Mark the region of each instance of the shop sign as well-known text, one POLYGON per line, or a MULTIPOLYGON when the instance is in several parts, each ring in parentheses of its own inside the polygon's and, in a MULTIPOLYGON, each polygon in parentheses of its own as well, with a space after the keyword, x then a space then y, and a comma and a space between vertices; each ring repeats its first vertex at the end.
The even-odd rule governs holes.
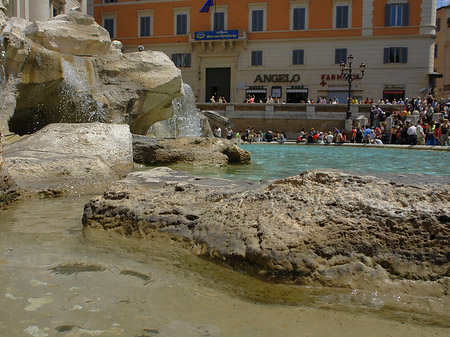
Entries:
POLYGON ((195 32, 195 40, 204 41, 213 40, 234 39, 238 39, 239 37, 239 31, 237 30, 224 30, 222 31, 201 31, 195 32))
MULTIPOLYGON (((345 80, 342 74, 322 74, 321 77, 321 81, 320 83, 323 88, 327 83, 329 81, 341 81, 345 80)), ((353 80, 360 79, 362 79, 361 78, 360 74, 353 74, 352 76, 353 80)))
POLYGON ((258 74, 253 82, 258 83, 268 83, 266 82, 278 83, 299 82, 300 80, 300 75, 298 74, 288 75, 290 74, 258 74))

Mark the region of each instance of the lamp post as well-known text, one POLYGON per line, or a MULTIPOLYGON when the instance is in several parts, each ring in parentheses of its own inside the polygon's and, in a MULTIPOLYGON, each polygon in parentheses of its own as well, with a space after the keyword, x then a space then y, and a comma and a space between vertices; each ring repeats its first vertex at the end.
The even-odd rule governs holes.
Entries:
POLYGON ((352 70, 353 56, 349 55, 347 59, 348 61, 347 65, 346 65, 343 60, 340 65, 341 75, 342 73, 342 78, 348 82, 348 100, 346 116, 346 120, 352 119, 351 118, 351 102, 352 86, 352 82, 356 79, 362 79, 364 76, 365 68, 365 64, 363 63, 360 64, 360 74, 352 74, 352 70))

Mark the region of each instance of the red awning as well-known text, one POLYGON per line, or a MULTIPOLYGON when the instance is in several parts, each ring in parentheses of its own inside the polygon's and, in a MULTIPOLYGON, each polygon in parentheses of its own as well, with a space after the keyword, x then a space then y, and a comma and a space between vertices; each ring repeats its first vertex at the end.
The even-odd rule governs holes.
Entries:
POLYGON ((384 90, 383 93, 386 94, 403 94, 406 92, 403 90, 384 90))

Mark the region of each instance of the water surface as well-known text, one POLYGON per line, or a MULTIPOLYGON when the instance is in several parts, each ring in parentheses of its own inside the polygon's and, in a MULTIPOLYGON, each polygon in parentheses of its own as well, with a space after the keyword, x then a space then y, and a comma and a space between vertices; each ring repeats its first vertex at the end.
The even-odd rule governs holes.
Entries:
POLYGON ((83 207, 89 196, 79 198, 31 199, 23 201, 0 211, 0 330, 2 336, 180 336, 406 336, 448 336, 449 319, 448 298, 431 298, 423 295, 369 291, 276 285, 260 281, 195 257, 174 242, 138 240, 94 230, 82 231, 81 219, 83 207))
MULTIPOLYGON (((101 230, 82 230, 81 218, 84 205, 92 196, 51 199, 27 199, 0 211, 0 336, 22 336, 44 337, 49 336, 181 336, 271 336, 378 336, 449 336, 450 326, 450 300, 447 293, 438 298, 427 295, 426 283, 422 294, 396 288, 384 293, 377 290, 337 289, 270 284, 195 257, 175 242, 164 240, 140 240, 107 233, 101 230)), ((448 153, 392 150, 331 148, 314 146, 242 145, 253 153, 253 164, 211 168, 197 167, 191 172, 237 179, 272 179, 293 175, 310 168, 342 168, 362 171, 383 168, 402 172, 408 170, 431 174, 449 174, 444 168, 448 163, 448 153), (418 161, 423 162, 422 166, 411 164, 418 161)))
POLYGON ((225 167, 199 167, 181 164, 169 165, 170 167, 195 174, 210 176, 218 176, 229 179, 247 179, 254 180, 277 179, 297 175, 306 170, 317 169, 334 169, 362 173, 418 174, 438 176, 450 176, 450 151, 413 150, 409 149, 397 149, 366 147, 301 145, 280 145, 274 144, 241 144, 240 147, 251 152, 252 156, 252 165, 229 165, 225 167))

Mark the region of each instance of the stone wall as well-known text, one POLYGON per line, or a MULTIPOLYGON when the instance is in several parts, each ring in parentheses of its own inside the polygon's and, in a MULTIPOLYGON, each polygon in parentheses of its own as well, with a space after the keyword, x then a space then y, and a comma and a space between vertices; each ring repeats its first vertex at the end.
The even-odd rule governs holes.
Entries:
MULTIPOLYGON (((234 125, 233 131, 241 131, 246 130, 249 125, 256 130, 266 131, 270 130, 274 131, 285 132, 289 140, 296 139, 299 133, 303 128, 307 132, 312 128, 325 132, 337 128, 341 130, 345 129, 345 121, 347 108, 347 104, 265 104, 261 103, 253 104, 242 104, 228 103, 224 104, 216 103, 197 103, 197 107, 201 110, 212 110, 229 119, 234 125)), ((372 105, 359 104, 351 106, 351 118, 354 120, 361 116, 368 119, 370 116, 370 109, 372 105)), ((386 112, 391 113, 395 107, 400 111, 404 107, 400 105, 384 105, 380 107, 386 112)))

